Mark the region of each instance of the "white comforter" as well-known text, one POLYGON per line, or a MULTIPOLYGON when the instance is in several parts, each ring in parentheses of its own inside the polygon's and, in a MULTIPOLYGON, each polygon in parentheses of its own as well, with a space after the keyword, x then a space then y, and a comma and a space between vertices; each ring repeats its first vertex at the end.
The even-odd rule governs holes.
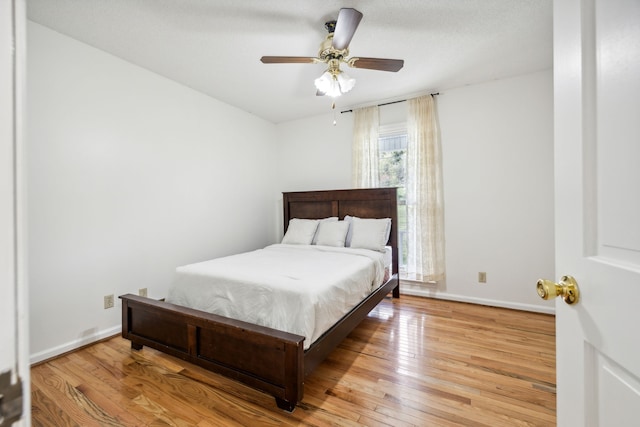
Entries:
POLYGON ((382 284, 384 273, 383 253, 362 249, 276 244, 259 250, 179 267, 176 271, 176 277, 168 293, 167 302, 193 308, 227 317, 305 336, 305 349, 366 296, 382 284))

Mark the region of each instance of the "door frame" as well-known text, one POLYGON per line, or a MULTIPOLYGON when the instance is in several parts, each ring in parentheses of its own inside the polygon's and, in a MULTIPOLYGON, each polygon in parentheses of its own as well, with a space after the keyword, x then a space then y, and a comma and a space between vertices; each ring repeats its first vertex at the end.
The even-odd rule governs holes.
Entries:
POLYGON ((1 265, 2 282, 0 289, 0 294, 8 308, 8 316, 2 319, 11 331, 3 336, 9 336, 8 342, 0 343, 2 347, 0 372, 11 372, 11 387, 18 383, 22 384, 22 418, 13 425, 30 426, 30 394, 29 331, 28 323, 29 313, 26 259, 27 252, 26 223, 27 216, 26 203, 26 184, 24 135, 26 62, 26 0, 0 0, 2 1, 0 17, 0 55, 3 59, 0 64, 0 139, 3 168, 3 181, 0 194, 2 232, 3 240, 0 251, 4 260, 1 265))

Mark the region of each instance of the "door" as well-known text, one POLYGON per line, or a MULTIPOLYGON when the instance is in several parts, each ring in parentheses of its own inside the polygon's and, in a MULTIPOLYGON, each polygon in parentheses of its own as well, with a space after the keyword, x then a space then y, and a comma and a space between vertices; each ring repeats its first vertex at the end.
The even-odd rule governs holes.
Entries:
POLYGON ((579 286, 580 299, 575 305, 567 305, 561 298, 556 301, 557 351, 557 410, 559 426, 640 426, 640 0, 555 0, 554 5, 555 210, 556 234, 556 279, 563 275, 574 276, 579 286))
POLYGON ((22 58, 24 53, 24 32, 25 24, 23 0, 0 0, 0 267, 0 426, 10 425, 14 420, 19 420, 16 425, 29 425, 28 412, 23 409, 29 407, 29 369, 27 345, 28 337, 25 319, 26 290, 23 274, 24 255, 22 231, 22 190, 20 174, 21 154, 21 105, 24 70, 22 58), (19 415, 26 412, 25 417, 19 415))

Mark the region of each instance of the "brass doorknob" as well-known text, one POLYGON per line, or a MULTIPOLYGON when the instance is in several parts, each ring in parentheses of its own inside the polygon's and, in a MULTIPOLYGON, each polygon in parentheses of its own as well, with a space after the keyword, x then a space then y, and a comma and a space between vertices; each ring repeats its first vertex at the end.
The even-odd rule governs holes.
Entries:
POLYGON ((562 276, 559 284, 552 281, 544 279, 537 280, 537 291, 539 296, 543 299, 547 300, 561 295, 563 299, 567 304, 571 305, 578 302, 579 298, 579 289, 576 280, 571 276, 562 276))

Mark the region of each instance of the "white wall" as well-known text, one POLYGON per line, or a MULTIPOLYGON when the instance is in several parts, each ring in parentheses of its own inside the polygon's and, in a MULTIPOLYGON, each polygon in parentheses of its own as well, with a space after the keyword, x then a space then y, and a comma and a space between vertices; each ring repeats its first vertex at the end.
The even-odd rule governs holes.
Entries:
POLYGON ((103 295, 136 292, 146 286, 151 297, 164 297, 175 266, 264 246, 276 240, 277 193, 276 172, 276 126, 270 123, 34 23, 28 23, 28 197, 31 352, 33 361, 38 361, 118 331, 121 319, 119 299, 115 308, 103 310, 103 295))
MULTIPOLYGON (((554 277, 553 188, 553 90, 551 69, 527 75, 442 91, 437 100, 443 152, 447 281, 425 288, 402 284, 405 292, 486 304, 553 313, 553 302, 542 301, 535 292, 535 283, 539 277, 554 277), (477 284, 477 276, 480 271, 487 272, 487 284, 477 284)), ((295 165, 295 170, 279 174, 280 187, 299 190, 309 187, 316 189, 350 187, 350 173, 352 114, 342 114, 336 129, 331 125, 331 116, 321 116, 280 124, 278 128, 278 155, 282 165, 295 165)), ((406 117, 407 103, 380 107, 380 124, 394 123, 406 117)))
POLYGON ((350 113, 336 114, 336 125, 332 125, 334 118, 333 114, 328 114, 279 124, 277 129, 279 167, 278 180, 283 191, 296 191, 342 189, 351 188, 351 140, 353 129, 353 119, 350 113))
POLYGON ((548 71, 445 91, 438 100, 443 150, 443 165, 445 189, 445 226, 447 269, 446 286, 440 286, 437 291, 455 299, 484 303, 505 302, 507 306, 527 308, 538 306, 549 312, 553 312, 554 302, 540 300, 535 289, 536 281, 542 277, 554 277, 553 120, 553 96, 552 71, 548 71), (479 284, 476 279, 480 271, 487 272, 487 284, 479 284))

